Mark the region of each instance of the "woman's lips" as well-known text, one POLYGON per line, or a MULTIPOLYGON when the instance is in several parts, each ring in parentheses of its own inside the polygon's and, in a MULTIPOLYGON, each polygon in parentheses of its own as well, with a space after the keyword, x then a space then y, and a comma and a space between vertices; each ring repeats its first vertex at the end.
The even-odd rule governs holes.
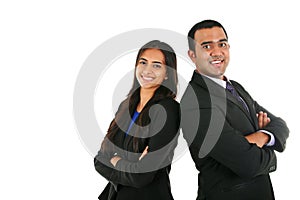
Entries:
POLYGON ((151 81, 155 78, 145 76, 141 76, 143 80, 147 81, 151 81))

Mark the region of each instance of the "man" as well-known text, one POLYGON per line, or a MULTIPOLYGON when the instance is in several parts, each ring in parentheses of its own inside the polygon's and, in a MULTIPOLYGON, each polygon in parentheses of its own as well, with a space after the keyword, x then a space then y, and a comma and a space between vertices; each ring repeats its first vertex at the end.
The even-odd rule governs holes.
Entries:
POLYGON ((188 35, 189 45, 188 55, 195 65, 196 69, 190 82, 181 100, 183 134, 188 144, 191 155, 196 167, 200 172, 198 176, 198 195, 197 199, 206 200, 268 200, 275 199, 269 174, 276 170, 276 157, 274 150, 281 152, 285 149, 285 145, 289 132, 285 122, 268 111, 257 103, 240 84, 224 76, 230 57, 227 33, 221 23, 211 20, 205 20, 193 26, 188 35))

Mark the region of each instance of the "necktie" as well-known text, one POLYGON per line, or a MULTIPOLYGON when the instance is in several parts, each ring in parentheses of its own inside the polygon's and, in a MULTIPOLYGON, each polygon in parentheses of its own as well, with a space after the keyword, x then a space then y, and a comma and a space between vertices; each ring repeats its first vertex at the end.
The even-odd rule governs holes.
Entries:
POLYGON ((226 84, 226 89, 240 102, 245 109, 249 112, 249 110, 247 104, 245 102, 239 95, 231 83, 227 81, 226 84))

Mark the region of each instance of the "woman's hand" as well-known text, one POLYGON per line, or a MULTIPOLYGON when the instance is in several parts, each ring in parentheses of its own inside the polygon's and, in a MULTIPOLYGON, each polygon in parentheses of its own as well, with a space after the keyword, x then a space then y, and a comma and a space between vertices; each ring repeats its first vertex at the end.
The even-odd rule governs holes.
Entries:
POLYGON ((115 155, 116 156, 112 157, 110 161, 113 166, 115 167, 117 163, 120 159, 123 159, 119 156, 115 155))
MULTIPOLYGON (((120 159, 122 159, 120 156, 116 155, 115 156, 111 158, 110 163, 115 167, 117 163, 120 159)), ((146 157, 146 155, 148 152, 148 147, 147 145, 143 152, 139 158, 140 161, 145 155, 146 157)))
POLYGON ((143 152, 139 158, 140 161, 145 155, 146 157, 146 155, 148 152, 148 147, 147 145, 143 152))

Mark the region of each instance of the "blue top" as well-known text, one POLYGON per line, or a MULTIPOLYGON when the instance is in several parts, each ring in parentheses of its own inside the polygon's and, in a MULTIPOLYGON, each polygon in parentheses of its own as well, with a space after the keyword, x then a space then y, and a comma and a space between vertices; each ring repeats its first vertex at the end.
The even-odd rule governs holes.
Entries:
POLYGON ((131 120, 131 122, 126 132, 126 136, 127 136, 132 127, 133 123, 135 122, 138 117, 140 113, 140 112, 135 111, 131 120))

